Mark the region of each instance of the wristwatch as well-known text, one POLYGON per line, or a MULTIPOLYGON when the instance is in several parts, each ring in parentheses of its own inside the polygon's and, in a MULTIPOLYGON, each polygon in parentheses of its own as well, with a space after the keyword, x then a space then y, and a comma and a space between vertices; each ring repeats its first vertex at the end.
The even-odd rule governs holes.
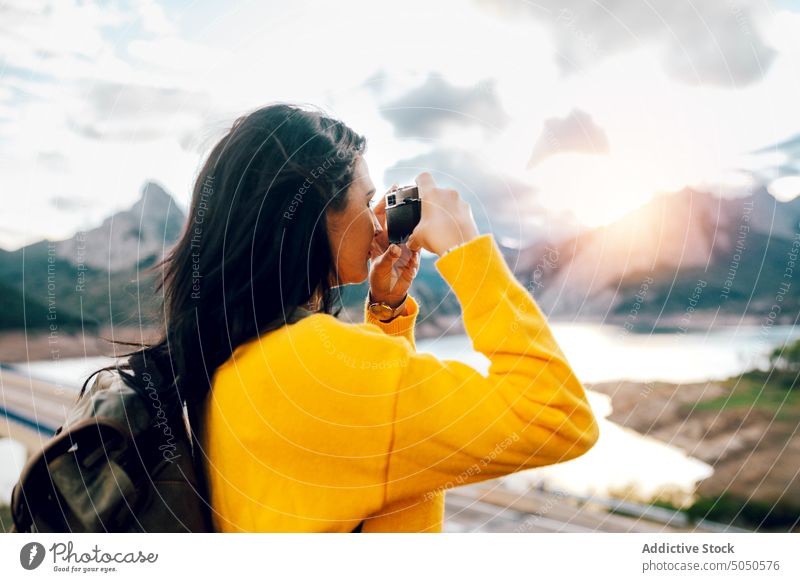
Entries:
POLYGON ((389 305, 383 302, 378 302, 372 301, 371 293, 370 291, 368 298, 368 310, 381 322, 387 323, 393 319, 402 312, 403 309, 408 296, 408 294, 406 294, 401 303, 397 307, 393 308, 389 305))

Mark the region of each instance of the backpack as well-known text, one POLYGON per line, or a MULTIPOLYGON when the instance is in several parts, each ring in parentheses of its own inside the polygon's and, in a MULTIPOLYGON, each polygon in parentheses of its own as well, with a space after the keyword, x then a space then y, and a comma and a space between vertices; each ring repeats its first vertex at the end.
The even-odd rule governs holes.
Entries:
POLYGON ((11 508, 15 532, 213 532, 209 506, 202 496, 188 418, 171 419, 162 409, 155 393, 135 388, 124 381, 119 372, 100 371, 88 392, 82 394, 55 435, 26 464, 12 493, 11 508))

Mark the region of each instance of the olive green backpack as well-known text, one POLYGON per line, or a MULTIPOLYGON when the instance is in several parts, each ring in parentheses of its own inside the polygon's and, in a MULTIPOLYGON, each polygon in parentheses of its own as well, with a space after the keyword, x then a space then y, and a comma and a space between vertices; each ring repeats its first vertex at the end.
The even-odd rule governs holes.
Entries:
POLYGON ((121 378, 119 372, 106 370, 99 373, 88 391, 83 392, 69 413, 66 421, 40 451, 30 458, 13 490, 11 506, 15 532, 212 532, 210 511, 198 484, 198 467, 203 466, 196 458, 186 414, 177 420, 168 419, 152 392, 133 388, 121 378))

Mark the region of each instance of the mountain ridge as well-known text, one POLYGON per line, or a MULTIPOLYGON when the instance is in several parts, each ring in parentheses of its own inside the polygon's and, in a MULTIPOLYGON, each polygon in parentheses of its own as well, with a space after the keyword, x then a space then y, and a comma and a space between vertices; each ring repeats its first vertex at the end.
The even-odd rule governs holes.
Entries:
POLYGON ((778 201, 762 186, 748 195, 737 198, 722 198, 707 192, 688 188, 660 195, 608 225, 587 231, 560 243, 551 245, 550 255, 557 254, 558 260, 544 261, 546 244, 537 244, 521 251, 515 273, 522 282, 527 284, 546 313, 560 318, 613 320, 623 313, 640 286, 647 286, 643 310, 637 306, 637 312, 674 314, 688 307, 688 298, 672 296, 676 287, 682 294, 699 280, 705 296, 697 311, 710 310, 737 315, 761 315, 771 285, 779 275, 775 268, 785 261, 784 252, 800 234, 800 197, 788 202, 778 201), (728 301, 744 296, 757 301, 728 301))

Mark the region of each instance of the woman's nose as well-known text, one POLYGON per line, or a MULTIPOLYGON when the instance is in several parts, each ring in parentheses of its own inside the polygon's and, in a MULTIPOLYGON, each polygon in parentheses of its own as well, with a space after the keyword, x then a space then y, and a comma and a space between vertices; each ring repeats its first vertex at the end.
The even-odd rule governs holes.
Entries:
POLYGON ((383 229, 376 215, 373 212, 372 217, 372 218, 374 229, 374 236, 376 236, 380 235, 383 231, 383 229))

